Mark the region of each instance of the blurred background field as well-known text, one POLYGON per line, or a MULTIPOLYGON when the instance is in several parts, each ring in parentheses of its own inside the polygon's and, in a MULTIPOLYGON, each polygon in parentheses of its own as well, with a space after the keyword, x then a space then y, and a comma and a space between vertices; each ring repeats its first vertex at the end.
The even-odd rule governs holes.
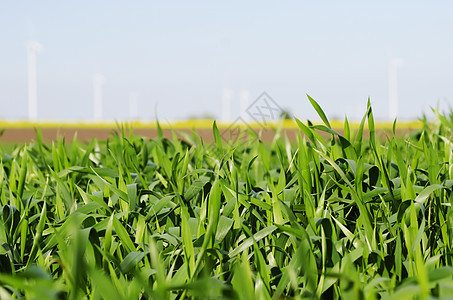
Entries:
MULTIPOLYGON (((125 128, 128 131, 132 130, 135 134, 150 138, 156 138, 158 135, 158 127, 156 122, 100 122, 94 123, 68 122, 64 123, 48 122, 6 122, 0 122, 0 129, 4 130, 0 138, 0 143, 15 143, 30 142, 36 139, 36 130, 40 130, 43 136, 44 141, 49 142, 64 137, 69 140, 73 138, 76 133, 78 140, 88 142, 95 138, 99 140, 106 140, 113 132, 121 132, 121 128, 125 128)), ((300 131, 295 121, 291 120, 282 120, 266 124, 255 123, 239 124, 219 122, 217 125, 225 140, 231 140, 233 137, 228 133, 235 129, 243 131, 251 130, 260 136, 263 141, 270 142, 275 136, 275 132, 279 130, 292 141, 295 141, 300 131)), ((206 142, 212 142, 214 139, 212 132, 213 120, 188 120, 171 123, 164 122, 160 124, 165 137, 171 139, 174 131, 178 137, 184 138, 181 133, 190 135, 193 131, 201 136, 206 142)), ((406 122, 398 122, 395 127, 397 136, 402 136, 421 129, 424 124, 420 121, 408 121, 406 122)), ((390 136, 393 129, 393 123, 389 122, 378 122, 375 124, 378 137, 390 136)), ((333 129, 341 133, 343 132, 344 123, 339 121, 332 121, 331 124, 333 129)), ((351 130, 357 130, 360 124, 357 122, 351 122, 350 125, 351 130)))

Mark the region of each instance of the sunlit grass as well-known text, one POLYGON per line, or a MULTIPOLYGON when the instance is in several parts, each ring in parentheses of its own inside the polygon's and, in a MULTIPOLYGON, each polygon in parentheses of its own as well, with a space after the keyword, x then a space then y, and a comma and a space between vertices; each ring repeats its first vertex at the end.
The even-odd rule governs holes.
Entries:
POLYGON ((221 139, 221 126, 212 126, 215 143, 205 143, 196 133, 183 135, 185 140, 164 138, 160 129, 158 138, 151 140, 130 133, 114 134, 106 141, 93 140, 88 144, 63 139, 46 145, 38 133, 36 141, 11 149, 1 148, 0 177, 0 298, 53 299, 176 299, 204 297, 232 299, 283 299, 321 298, 365 299, 412 297, 442 297, 453 294, 452 244, 453 126, 452 116, 438 114, 436 123, 423 123, 417 133, 403 139, 388 134, 388 139, 376 138, 376 126, 370 105, 363 119, 356 127, 344 121, 339 128, 326 118, 321 108, 310 98, 323 124, 310 124, 296 119, 300 134, 296 144, 292 143, 278 129, 272 142, 264 143, 250 131, 249 138, 230 142, 221 139))

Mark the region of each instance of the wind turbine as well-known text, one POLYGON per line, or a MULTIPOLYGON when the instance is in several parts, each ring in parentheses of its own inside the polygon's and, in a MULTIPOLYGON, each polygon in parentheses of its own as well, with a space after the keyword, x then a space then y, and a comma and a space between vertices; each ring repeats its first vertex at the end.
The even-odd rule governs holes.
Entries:
POLYGON ((42 46, 38 42, 34 41, 29 41, 27 45, 28 55, 28 113, 30 121, 36 121, 38 117, 37 104, 37 78, 36 57, 36 53, 42 50, 42 46))
POLYGON ((394 120, 397 116, 398 112, 398 90, 397 83, 398 85, 397 76, 397 70, 401 65, 402 67, 402 60, 398 59, 399 58, 395 58, 390 60, 389 67, 389 118, 390 120, 394 120))
POLYGON ((93 86, 94 114, 94 120, 97 121, 101 121, 103 117, 103 113, 102 92, 102 85, 104 84, 105 80, 104 76, 100 74, 95 74, 93 78, 93 86))
POLYGON ((230 122, 231 120, 231 100, 232 92, 230 89, 226 89, 226 88, 222 90, 222 121, 226 122, 230 122))
POLYGON ((239 96, 240 106, 240 115, 243 120, 248 120, 248 115, 247 110, 249 106, 250 93, 248 90, 244 89, 242 90, 241 91, 239 96))

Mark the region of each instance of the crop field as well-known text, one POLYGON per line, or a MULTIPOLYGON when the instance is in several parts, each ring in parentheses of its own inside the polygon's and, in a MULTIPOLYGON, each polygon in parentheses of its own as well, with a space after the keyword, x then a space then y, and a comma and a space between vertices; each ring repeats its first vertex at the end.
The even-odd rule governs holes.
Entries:
MULTIPOLYGON (((126 134, 131 127, 135 134, 149 138, 158 138, 157 122, 153 121, 97 122, 42 122, 0 121, 0 144, 20 144, 36 140, 36 129, 40 130, 42 140, 47 143, 54 141, 61 138, 72 139, 76 133, 79 141, 88 143, 94 138, 103 141, 109 138, 113 131, 121 133, 121 127, 126 128, 126 134)), ((247 121, 247 124, 230 122, 216 124, 224 139, 229 139, 228 133, 237 129, 247 129, 260 133, 260 140, 266 143, 272 142, 275 135, 275 129, 280 128, 279 133, 287 136, 291 142, 297 141, 300 130, 298 124, 293 120, 287 120, 270 121, 265 124, 247 121)), ((159 123, 162 135, 166 138, 172 139, 175 132, 178 137, 183 139, 186 134, 190 135, 194 132, 202 138, 204 142, 213 142, 212 126, 213 120, 185 120, 187 121, 171 122, 167 121, 159 123)), ((423 123, 419 121, 399 121, 395 130, 396 136, 403 136, 408 133, 419 130, 423 127, 423 123)), ((383 138, 387 133, 392 132, 392 122, 375 122, 376 137, 383 138)), ((332 128, 340 133, 343 133, 343 121, 331 120, 330 123, 332 128)), ((357 130, 361 124, 357 121, 349 122, 350 130, 357 130)))
POLYGON ((433 122, 424 121, 419 130, 403 137, 395 135, 396 122, 386 138, 377 138, 371 104, 360 124, 352 128, 346 119, 341 130, 334 130, 317 102, 308 98, 324 125, 296 120, 299 136, 291 140, 277 127, 273 140, 264 143, 255 132, 245 132, 235 141, 224 141, 215 121, 212 126, 214 142, 205 141, 195 133, 185 133, 183 140, 175 133, 167 139, 159 126, 156 138, 147 139, 130 131, 111 135, 106 141, 81 142, 76 138, 45 142, 38 130, 36 141, 22 144, 12 149, 0 148, 0 299, 373 299, 437 299, 453 295, 453 193, 453 115, 436 113, 437 119, 433 122))

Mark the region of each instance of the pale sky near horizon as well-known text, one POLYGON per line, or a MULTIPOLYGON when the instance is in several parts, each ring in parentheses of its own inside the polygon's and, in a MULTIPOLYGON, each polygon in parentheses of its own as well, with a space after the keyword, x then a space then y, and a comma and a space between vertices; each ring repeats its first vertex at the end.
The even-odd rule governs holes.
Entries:
POLYGON ((103 114, 105 119, 127 119, 129 115, 129 95, 135 92, 140 119, 180 120, 193 116, 210 115, 221 119, 222 90, 229 89, 232 96, 232 120, 240 114, 239 93, 248 91, 251 102, 265 90, 281 107, 289 110, 300 119, 316 119, 316 115, 305 95, 309 94, 321 105, 329 117, 357 119, 364 115, 367 98, 371 98, 376 119, 388 119, 389 77, 389 61, 396 58, 403 62, 398 72, 399 119, 416 119, 438 104, 446 110, 453 99, 453 2, 445 1, 280 1, 85 1, 70 2, 56 1, 0 1, 0 119, 27 119, 27 40, 37 40, 44 49, 37 54, 38 120, 89 120, 93 118, 93 76, 98 73, 105 77, 103 88, 103 114))

